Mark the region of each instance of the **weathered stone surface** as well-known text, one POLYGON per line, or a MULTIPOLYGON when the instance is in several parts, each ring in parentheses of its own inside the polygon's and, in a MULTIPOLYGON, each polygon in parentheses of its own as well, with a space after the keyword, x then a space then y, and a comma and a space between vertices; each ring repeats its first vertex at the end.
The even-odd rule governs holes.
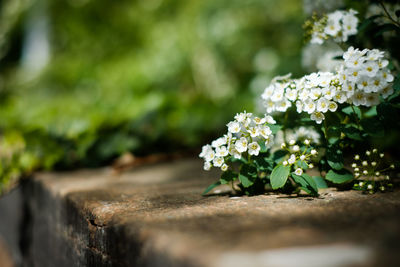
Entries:
POLYGON ((24 193, 31 215, 27 226, 30 230, 25 232, 28 247, 23 254, 25 266, 211 266, 219 267, 236 266, 398 266, 397 256, 400 251, 400 190, 384 194, 366 195, 353 191, 339 192, 332 190, 325 190, 319 198, 302 197, 296 198, 284 195, 266 195, 251 197, 231 197, 225 193, 228 188, 218 188, 222 193, 204 197, 200 195, 206 186, 217 179, 218 173, 203 172, 201 161, 188 159, 142 167, 117 176, 107 169, 78 171, 65 173, 39 173, 30 183, 25 185, 24 193))

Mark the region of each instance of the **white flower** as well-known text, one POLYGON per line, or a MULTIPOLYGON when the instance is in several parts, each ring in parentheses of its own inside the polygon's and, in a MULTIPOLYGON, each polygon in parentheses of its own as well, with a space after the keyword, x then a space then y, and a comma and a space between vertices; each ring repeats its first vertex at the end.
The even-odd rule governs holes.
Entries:
POLYGON ((303 103, 302 102, 298 100, 297 102, 296 100, 296 108, 298 113, 301 113, 303 110, 303 103))
POLYGON ((259 144, 257 142, 253 142, 248 145, 248 152, 250 155, 254 155, 257 156, 259 154, 260 148, 259 144))
POLYGON ((301 155, 300 158, 300 160, 304 161, 306 158, 306 156, 305 155, 301 155))
POLYGON ((300 148, 298 145, 294 145, 296 146, 293 146, 292 150, 295 152, 297 152, 301 149, 300 148))
POLYGON ((272 96, 271 95, 271 100, 275 102, 278 102, 284 99, 284 89, 282 88, 277 88, 279 89, 275 89, 275 90, 272 96))
POLYGON ((216 156, 219 157, 224 157, 228 155, 228 151, 226 147, 224 146, 220 146, 222 147, 217 147, 216 150, 216 156))
POLYGON ((289 101, 285 98, 280 101, 276 102, 276 105, 275 109, 280 112, 285 112, 290 106, 291 108, 291 102, 289 101))
POLYGON ((308 164, 309 169, 315 168, 313 167, 315 166, 311 163, 308 164))
POLYGON ((258 124, 263 124, 267 122, 267 120, 264 116, 264 118, 254 117, 253 121, 254 121, 255 124, 260 125, 258 124))
POLYGON ((318 152, 314 149, 313 149, 310 151, 311 155, 316 155, 317 153, 318 152))
POLYGON ((258 133, 266 139, 270 137, 269 136, 273 133, 272 132, 268 126, 262 126, 258 128, 258 133))
POLYGON ((375 106, 379 104, 380 102, 379 95, 376 93, 369 93, 371 94, 366 94, 366 101, 365 106, 369 107, 371 106, 375 106))
POLYGON ((289 145, 293 145, 297 142, 293 139, 289 140, 289 145))
POLYGON ((312 113, 310 118, 312 118, 310 119, 316 121, 317 124, 321 124, 322 122, 325 118, 324 114, 321 112, 317 112, 319 111, 312 113))
POLYGON ((297 90, 293 89, 287 89, 285 95, 286 98, 291 101, 295 101, 297 97, 297 90))
POLYGON ((245 123, 244 122, 253 115, 251 114, 253 113, 248 113, 245 111, 241 113, 237 113, 234 118, 239 122, 245 123))
POLYGON ((342 17, 342 13, 340 11, 336 11, 336 12, 328 14, 328 18, 326 28, 325 26, 324 33, 325 33, 332 36, 336 36, 339 32, 341 29, 340 25, 340 21, 342 17))
POLYGON ((276 122, 273 118, 273 117, 269 115, 265 115, 264 119, 265 118, 267 122, 267 123, 272 124, 276 124, 276 122))
POLYGON ((223 171, 227 171, 228 169, 228 165, 224 163, 221 167, 222 172, 223 171))
POLYGON ((235 147, 238 152, 242 153, 246 151, 247 149, 248 142, 246 138, 242 137, 240 139, 235 142, 235 147))
POLYGON ((315 102, 313 100, 309 99, 307 99, 307 100, 304 104, 304 108, 303 108, 305 112, 307 112, 309 114, 313 113, 315 111, 316 107, 315 102))
POLYGON ((366 105, 366 99, 365 94, 361 91, 357 91, 353 96, 351 99, 353 104, 356 106, 362 105, 366 105))
POLYGON ((345 93, 346 92, 340 91, 338 91, 334 97, 333 99, 337 102, 341 104, 345 102, 346 102, 347 98, 348 99, 345 93))
POLYGON ((368 162, 366 161, 362 161, 362 165, 365 166, 369 165, 368 164, 368 162))
POLYGON ((215 157, 213 160, 213 165, 216 167, 221 167, 224 162, 224 158, 222 157, 215 157))
POLYGON ((373 190, 373 186, 370 184, 368 184, 367 189, 371 190, 372 188, 373 190))
POLYGON ((205 161, 204 164, 203 169, 207 171, 209 171, 210 170, 212 166, 210 162, 209 161, 205 161))
POLYGON ((365 75, 369 77, 374 77, 377 73, 379 69, 379 67, 377 63, 372 61, 369 61, 364 64, 363 63, 363 68, 361 70, 361 74, 365 75))
POLYGON ((329 105, 329 101, 326 99, 322 97, 323 98, 320 98, 317 102, 317 111, 325 113, 328 111, 329 105))
POLYGON ((241 128, 240 124, 239 123, 235 121, 232 121, 227 124, 228 128, 228 131, 231 133, 236 133, 240 132, 241 128))
POLYGON ((357 32, 358 18, 356 17, 352 14, 345 14, 343 17, 342 21, 343 23, 343 34, 347 36, 357 34, 357 32))
POLYGON ((328 105, 328 107, 329 111, 334 112, 337 110, 338 106, 335 102, 331 101, 330 101, 328 105))
POLYGON ((310 140, 306 139, 305 138, 304 143, 305 145, 309 145, 310 144, 310 140))
POLYGON ((296 156, 293 154, 292 153, 288 160, 288 163, 292 165, 293 164, 296 162, 296 156))
POLYGON ((207 154, 208 154, 211 149, 211 151, 213 150, 211 146, 208 144, 206 146, 205 144, 202 148, 202 150, 200 154, 199 155, 200 158, 204 158, 206 155, 207 154))
POLYGON ((303 169, 299 168, 298 167, 295 171, 295 174, 299 176, 301 176, 303 173, 303 169))
POLYGON ((234 158, 239 159, 241 158, 241 154, 233 145, 231 148, 230 146, 229 153, 229 154, 233 156, 234 158))
POLYGON ((204 157, 205 161, 211 161, 215 158, 215 154, 214 150, 210 149, 212 150, 208 150, 205 155, 204 157))
POLYGON ((288 163, 285 159, 285 162, 284 160, 282 164, 285 166, 289 165, 288 164, 288 163))
POLYGON ((392 82, 394 80, 394 76, 388 71, 382 71, 381 74, 383 79, 387 82, 392 82))
POLYGON ((211 145, 212 145, 212 147, 216 148, 220 146, 225 145, 227 142, 227 138, 225 137, 221 137, 213 141, 211 145))
POLYGON ((250 135, 253 139, 254 138, 258 136, 259 135, 259 131, 258 127, 249 127, 247 131, 250 135))
POLYGON ((381 92, 383 98, 385 99, 389 96, 393 94, 394 92, 393 88, 390 86, 386 86, 388 87, 383 88, 381 92))

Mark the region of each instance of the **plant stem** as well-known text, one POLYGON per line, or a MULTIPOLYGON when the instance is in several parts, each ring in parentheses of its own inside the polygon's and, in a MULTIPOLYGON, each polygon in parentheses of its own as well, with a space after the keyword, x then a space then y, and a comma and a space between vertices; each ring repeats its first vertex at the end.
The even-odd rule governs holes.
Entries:
POLYGON ((353 111, 353 112, 355 115, 356 122, 357 124, 358 130, 361 130, 361 125, 360 125, 358 117, 353 105, 351 105, 351 107, 353 111))
POLYGON ((382 1, 379 1, 379 2, 385 13, 387 18, 391 21, 393 22, 393 24, 400 28, 400 23, 394 19, 392 17, 389 13, 382 1))

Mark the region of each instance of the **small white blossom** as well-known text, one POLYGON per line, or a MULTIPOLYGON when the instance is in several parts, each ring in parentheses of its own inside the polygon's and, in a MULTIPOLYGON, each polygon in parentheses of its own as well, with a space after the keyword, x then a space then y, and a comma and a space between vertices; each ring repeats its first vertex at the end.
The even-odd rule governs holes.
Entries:
POLYGON ((292 165, 293 164, 296 162, 296 156, 293 154, 292 153, 288 160, 288 163, 292 165))
POLYGON ((257 156, 259 154, 260 148, 259 144, 257 142, 253 142, 248 145, 248 152, 250 155, 254 155, 257 156))
POLYGON ((235 121, 232 121, 227 124, 228 128, 228 131, 231 133, 236 133, 240 132, 241 128, 240 124, 239 123, 235 121))
POLYGON ((299 168, 298 167, 295 171, 295 174, 299 176, 301 176, 303 173, 303 169, 299 168))
POLYGON ((246 151, 247 149, 248 142, 246 138, 245 137, 241 137, 240 139, 235 142, 235 147, 238 152, 242 153, 246 151))
POLYGON ((224 158, 222 157, 215 157, 213 160, 213 165, 216 167, 220 167, 222 166, 224 162, 224 158))
POLYGON ((228 165, 224 163, 221 167, 222 172, 223 171, 227 171, 228 169, 228 165))

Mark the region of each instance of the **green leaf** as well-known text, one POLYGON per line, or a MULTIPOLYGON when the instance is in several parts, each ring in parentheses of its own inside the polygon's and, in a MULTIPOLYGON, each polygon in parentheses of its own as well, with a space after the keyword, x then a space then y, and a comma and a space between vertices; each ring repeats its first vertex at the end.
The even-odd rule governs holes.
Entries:
POLYGON ((288 176, 290 172, 290 166, 285 166, 281 164, 278 164, 273 170, 270 177, 271 185, 273 189, 277 189, 283 187, 285 184, 288 178, 288 176))
POLYGON ((384 132, 384 128, 381 122, 376 118, 366 118, 362 120, 361 119, 360 123, 366 133, 367 133, 371 136, 376 137, 384 137, 385 133, 384 132))
POLYGON ((373 16, 372 16, 364 20, 363 23, 362 22, 358 28, 358 31, 361 32, 365 30, 369 25, 373 24, 373 22, 376 18, 384 16, 382 15, 375 15, 373 16))
POLYGON ((272 124, 274 125, 268 125, 268 126, 270 129, 273 135, 275 135, 282 127, 283 126, 276 124, 272 124))
POLYGON ((359 130, 355 127, 351 125, 347 125, 347 126, 343 128, 343 132, 348 138, 359 141, 363 140, 361 136, 361 134, 359 130))
POLYGON ((254 184, 254 181, 253 181, 249 179, 251 177, 249 177, 244 174, 240 173, 239 175, 239 179, 241 183, 245 188, 249 187, 254 184))
POLYGON ((258 158, 254 158, 254 161, 258 170, 263 171, 272 171, 274 163, 274 161, 268 158, 264 157, 256 157, 258 158))
POLYGON ((231 170, 226 170, 228 171, 223 172, 220 179, 221 184, 226 184, 237 179, 238 176, 239 175, 231 170))
POLYGON ((308 169, 308 165, 305 161, 299 160, 296 162, 296 166, 303 169, 303 170, 307 170, 308 169))
POLYGON ((278 150, 272 155, 272 159, 273 159, 275 163, 280 163, 283 159, 288 153, 288 151, 284 150, 278 150))
POLYGON ((316 195, 318 195, 318 189, 316 184, 314 180, 308 175, 304 173, 300 176, 296 175, 293 172, 291 175, 295 182, 301 186, 299 187, 309 194, 316 195))
POLYGON ((339 171, 330 170, 326 175, 325 179, 334 183, 339 184, 348 182, 354 179, 353 174, 347 170, 345 169, 343 169, 339 171))
POLYGON ((343 107, 342 112, 350 116, 357 116, 358 119, 361 119, 362 114, 360 108, 356 106, 349 106, 344 108, 343 107))
POLYGON ((376 106, 371 107, 368 111, 367 110, 364 114, 364 116, 367 117, 373 117, 377 115, 377 113, 376 106))
POLYGON ((239 174, 239 179, 241 183, 245 188, 249 187, 253 185, 255 180, 257 177, 257 169, 254 167, 247 165, 243 165, 243 166, 239 174))
POLYGON ((337 147, 339 146, 331 146, 329 147, 328 147, 326 155, 329 166, 336 170, 339 170, 343 168, 343 161, 344 163, 343 155, 342 151, 337 147))
POLYGON ((307 182, 311 187, 314 190, 312 191, 318 192, 318 187, 316 183, 312 177, 305 173, 303 173, 302 176, 307 182))
POLYGON ((325 181, 323 177, 319 176, 313 176, 312 178, 315 182, 317 186, 319 189, 328 188, 328 186, 325 181))
POLYGON ((203 193, 201 194, 204 195, 206 194, 216 187, 222 184, 220 183, 222 182, 218 181, 214 183, 207 187, 203 193))

